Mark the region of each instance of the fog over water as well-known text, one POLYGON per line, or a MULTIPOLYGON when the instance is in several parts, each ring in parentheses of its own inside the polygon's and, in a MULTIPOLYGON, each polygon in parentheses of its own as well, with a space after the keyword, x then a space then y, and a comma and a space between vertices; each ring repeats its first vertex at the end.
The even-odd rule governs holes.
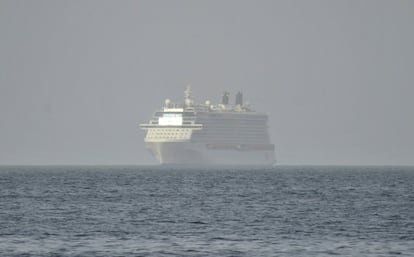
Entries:
POLYGON ((230 91, 232 103, 237 90, 242 90, 246 100, 257 110, 267 112, 270 118, 270 131, 279 164, 339 164, 414 165, 414 100, 414 29, 414 1, 143 1, 15 1, 1 0, 0 5, 0 164, 153 164, 157 161, 146 151, 143 140, 145 133, 138 128, 138 124, 147 122, 153 112, 163 104, 165 97, 181 102, 186 85, 191 83, 196 101, 203 102, 208 99, 217 104, 224 89, 230 91))

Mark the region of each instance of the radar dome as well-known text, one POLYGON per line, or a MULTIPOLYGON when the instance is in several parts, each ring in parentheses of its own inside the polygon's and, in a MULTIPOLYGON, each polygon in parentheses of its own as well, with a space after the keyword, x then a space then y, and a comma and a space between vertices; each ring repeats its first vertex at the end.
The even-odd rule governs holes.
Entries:
POLYGON ((165 106, 167 106, 168 107, 171 102, 170 99, 166 98, 168 99, 165 99, 165 106))

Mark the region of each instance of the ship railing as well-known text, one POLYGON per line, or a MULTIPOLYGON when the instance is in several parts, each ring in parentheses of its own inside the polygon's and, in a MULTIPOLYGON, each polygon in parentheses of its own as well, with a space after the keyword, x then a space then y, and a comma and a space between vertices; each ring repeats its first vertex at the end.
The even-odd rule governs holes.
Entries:
POLYGON ((150 124, 139 124, 140 128, 144 129, 153 128, 190 128, 195 130, 200 129, 202 129, 203 125, 201 124, 191 124, 173 125, 168 125, 150 124))

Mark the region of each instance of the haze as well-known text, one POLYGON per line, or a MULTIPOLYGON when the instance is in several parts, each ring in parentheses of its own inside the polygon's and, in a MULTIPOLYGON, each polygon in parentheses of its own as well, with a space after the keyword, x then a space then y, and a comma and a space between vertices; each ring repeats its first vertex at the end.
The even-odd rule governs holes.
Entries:
POLYGON ((257 110, 270 114, 270 130, 279 164, 313 164, 414 165, 414 102, 414 1, 137 1, 10 1, 0 0, 0 164, 156 164, 155 159, 146 151, 143 140, 145 133, 138 128, 138 124, 147 122, 153 112, 163 104, 165 97, 181 102, 186 85, 191 83, 196 100, 218 102, 224 89, 231 92, 231 102, 237 90, 242 90, 247 101, 257 110))

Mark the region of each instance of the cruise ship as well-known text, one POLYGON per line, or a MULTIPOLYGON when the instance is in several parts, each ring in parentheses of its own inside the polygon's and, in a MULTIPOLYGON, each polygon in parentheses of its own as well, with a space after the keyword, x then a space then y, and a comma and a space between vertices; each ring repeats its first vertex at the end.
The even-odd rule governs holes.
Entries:
POLYGON ((243 105, 243 96, 241 92, 236 93, 234 105, 230 103, 230 95, 227 91, 222 94, 221 104, 212 104, 208 100, 203 104, 194 103, 190 85, 184 92, 184 101, 180 103, 174 103, 166 99, 163 107, 155 113, 148 123, 139 126, 146 131, 145 142, 147 148, 161 164, 182 165, 263 165, 270 166, 275 164, 275 147, 270 141, 268 129, 268 116, 263 113, 256 112, 248 105, 243 105))

